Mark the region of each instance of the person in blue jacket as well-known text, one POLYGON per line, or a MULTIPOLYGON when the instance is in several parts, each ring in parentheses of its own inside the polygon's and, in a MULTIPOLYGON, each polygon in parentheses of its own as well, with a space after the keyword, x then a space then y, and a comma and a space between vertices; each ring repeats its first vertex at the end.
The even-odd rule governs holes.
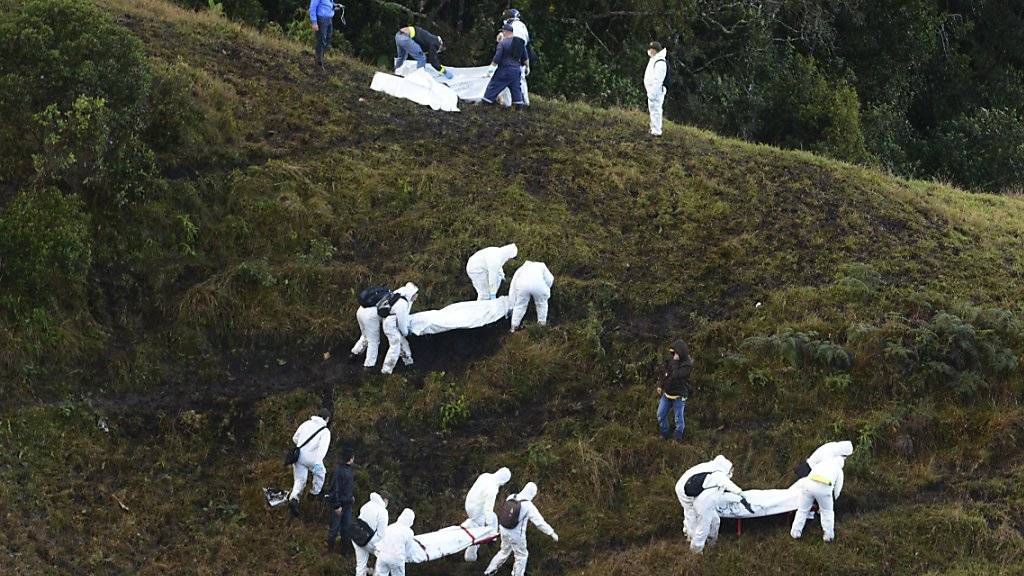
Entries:
POLYGON ((453 79, 453 74, 440 63, 440 53, 446 49, 442 38, 421 27, 409 26, 400 29, 395 35, 396 51, 395 69, 396 73, 410 56, 417 62, 417 68, 424 68, 426 64, 430 63, 436 71, 447 79, 453 79))
POLYGON ((491 76, 482 101, 488 104, 494 104, 499 94, 507 87, 511 92, 513 107, 518 109, 526 107, 522 91, 521 77, 522 73, 522 67, 526 57, 522 49, 515 44, 513 38, 513 27, 509 24, 504 24, 502 28, 501 39, 497 46, 495 54, 491 64, 491 76))
POLYGON ((333 33, 333 19, 335 12, 334 0, 310 0, 309 9, 309 15, 316 40, 315 56, 316 64, 321 72, 326 72, 323 58, 325 52, 330 45, 333 33))

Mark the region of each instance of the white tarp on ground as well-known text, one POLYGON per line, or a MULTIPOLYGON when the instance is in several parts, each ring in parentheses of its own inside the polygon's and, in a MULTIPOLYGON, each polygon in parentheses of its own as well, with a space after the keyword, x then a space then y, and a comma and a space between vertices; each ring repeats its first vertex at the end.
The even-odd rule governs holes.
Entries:
POLYGON ((407 560, 413 563, 420 563, 459 553, 473 545, 485 544, 494 540, 498 537, 498 525, 486 527, 475 527, 451 526, 434 532, 422 534, 415 537, 417 553, 407 560))
MULTIPOLYGON (((489 72, 490 66, 468 67, 444 67, 453 74, 453 79, 446 79, 438 74, 430 64, 426 64, 425 68, 428 72, 428 76, 440 83, 444 84, 456 92, 460 100, 471 102, 478 102, 482 100, 490 79, 489 72)), ((417 71, 417 64, 415 60, 408 60, 395 72, 401 76, 408 76, 417 71)), ((509 90, 505 89, 498 97, 498 102, 505 106, 511 106, 511 95, 509 90)))
POLYGON ((719 515, 724 518, 750 518, 768 516, 787 513, 797 510, 801 491, 796 483, 787 489, 751 490, 744 491, 746 499, 753 511, 748 510, 741 502, 738 494, 726 493, 723 497, 718 508, 719 515))
POLYGON ((432 73, 425 70, 418 70, 403 77, 380 72, 375 73, 371 85, 372 90, 383 92, 389 95, 410 100, 419 104, 429 106, 433 109, 454 112, 458 112, 458 95, 456 91, 435 80, 431 77, 432 73))
POLYGON ((469 329, 481 327, 499 321, 507 316, 510 309, 510 300, 506 295, 493 300, 473 301, 456 303, 439 310, 432 310, 415 313, 410 316, 410 333, 417 336, 436 334, 459 329, 469 329))

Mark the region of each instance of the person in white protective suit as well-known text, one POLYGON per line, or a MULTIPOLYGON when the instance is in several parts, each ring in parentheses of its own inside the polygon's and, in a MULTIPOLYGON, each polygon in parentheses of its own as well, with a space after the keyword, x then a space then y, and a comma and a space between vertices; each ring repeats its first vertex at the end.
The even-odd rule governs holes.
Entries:
POLYGON ((515 528, 500 527, 501 547, 498 553, 494 557, 485 571, 485 576, 493 574, 507 561, 510 556, 515 557, 512 572, 512 576, 525 576, 528 557, 527 539, 526 535, 528 524, 532 522, 541 532, 551 537, 556 543, 559 539, 557 533, 545 520, 532 501, 537 493, 536 483, 528 482, 520 493, 509 496, 508 500, 516 500, 520 502, 519 521, 515 528))
POLYGON ((388 497, 375 492, 370 494, 370 499, 361 507, 358 518, 364 522, 374 531, 374 535, 364 547, 353 542, 356 559, 356 576, 366 576, 369 555, 380 556, 380 550, 389 521, 387 509, 388 497))
POLYGON ((742 489, 731 481, 733 467, 731 462, 724 458, 720 460, 716 458, 716 469, 707 475, 702 484, 702 490, 694 499, 693 505, 695 514, 694 532, 690 541, 690 550, 696 553, 702 553, 707 542, 713 542, 717 540, 720 526, 720 518, 718 512, 719 503, 725 493, 729 492, 742 495, 742 489))
POLYGON ((292 465, 293 471, 293 484, 289 497, 289 507, 294 517, 299 515, 299 501, 301 494, 305 487, 309 474, 312 473, 313 479, 310 495, 315 496, 320 494, 326 478, 326 469, 323 463, 330 445, 331 435, 328 425, 331 412, 325 408, 300 425, 294 434, 292 440, 295 446, 301 446, 298 460, 292 465))
MULTIPOLYGON (((497 525, 497 517, 494 511, 495 502, 501 487, 511 480, 511 471, 504 467, 493 473, 485 473, 480 475, 474 483, 467 495, 465 503, 465 509, 468 520, 464 525, 468 527, 473 526, 480 527, 493 526, 497 525)), ((472 562, 477 560, 479 546, 475 545, 466 549, 464 557, 466 561, 472 562)))
POLYGON ((378 576, 405 576, 405 564, 414 553, 417 546, 412 528, 415 518, 414 512, 406 507, 401 513, 395 523, 387 526, 377 559, 377 564, 374 574, 378 576))
POLYGON ((545 326, 547 321, 548 302, 553 284, 554 278, 547 266, 541 262, 526 261, 515 273, 510 284, 509 299, 513 306, 510 332, 514 332, 519 328, 526 313, 530 300, 533 300, 537 315, 538 325, 545 326))
POLYGON ((384 359, 381 371, 382 374, 391 374, 401 357, 405 366, 410 367, 414 364, 411 348, 407 339, 410 327, 410 322, 409 318, 412 304, 417 299, 418 289, 414 283, 408 283, 394 292, 400 296, 392 305, 390 315, 383 319, 383 332, 388 341, 389 347, 384 359))
POLYGON ((518 251, 516 244, 510 244, 502 247, 490 247, 482 249, 471 256, 467 263, 466 271, 476 291, 478 300, 491 300, 496 298, 501 284, 505 277, 502 266, 509 260, 517 257, 518 251))
POLYGON ((841 493, 844 477, 843 469, 846 458, 842 456, 836 456, 820 462, 812 468, 808 476, 798 481, 797 485, 801 491, 800 499, 791 530, 791 535, 795 540, 800 538, 813 505, 817 502, 825 542, 831 542, 835 536, 835 524, 834 501, 841 493))
POLYGON ((823 445, 816 449, 806 461, 808 471, 824 461, 837 457, 849 457, 853 452, 853 446, 851 441, 840 441, 838 442, 830 442, 823 445))
POLYGON ((667 90, 664 84, 667 74, 667 51, 657 42, 651 42, 648 47, 648 54, 650 58, 644 76, 644 84, 647 94, 650 118, 650 134, 654 136, 661 136, 662 130, 663 106, 667 90))
MULTIPOLYGON (((691 488, 696 482, 690 482, 697 475, 708 475, 717 471, 732 470, 732 463, 722 455, 717 455, 714 460, 705 462, 692 467, 682 475, 675 485, 675 491, 684 513, 683 531, 688 540, 692 540, 695 531, 697 516, 694 506, 695 497, 686 493, 686 483, 691 483, 691 488)), ((699 488, 702 489, 702 481, 699 488)))
POLYGON ((356 356, 365 353, 364 368, 372 368, 376 365, 379 351, 382 321, 375 306, 359 307, 356 317, 361 333, 360 338, 351 350, 351 355, 356 356))

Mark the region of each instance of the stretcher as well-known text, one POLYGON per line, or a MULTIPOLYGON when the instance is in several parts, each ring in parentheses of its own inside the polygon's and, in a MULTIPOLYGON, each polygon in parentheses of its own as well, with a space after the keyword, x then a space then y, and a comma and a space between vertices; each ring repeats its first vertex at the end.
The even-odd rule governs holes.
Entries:
POLYGON ((417 336, 437 334, 453 330, 479 328, 500 321, 510 313, 511 301, 506 295, 493 300, 474 301, 455 303, 439 310, 433 310, 420 312, 410 315, 410 333, 417 336))
POLYGON ((414 541, 418 545, 414 547, 417 552, 406 561, 413 563, 421 563, 460 553, 471 546, 485 544, 493 541, 498 538, 499 527, 495 524, 491 526, 470 526, 464 525, 447 527, 440 530, 415 536, 414 541))
MULTIPOLYGON (((454 91, 457 95, 459 100, 470 102, 478 102, 482 100, 491 77, 489 66, 466 67, 445 67, 446 71, 451 73, 452 79, 447 79, 440 75, 429 63, 423 68, 428 71, 431 78, 437 82, 443 84, 454 91)), ((408 60, 395 72, 400 76, 409 76, 417 71, 417 63, 413 60, 408 60)), ((505 106, 511 106, 511 93, 506 89, 499 94, 497 102, 505 106)))
POLYGON ((786 489, 748 490, 743 493, 749 507, 745 506, 738 494, 725 493, 719 502, 718 513, 721 518, 740 519, 762 517, 793 512, 797 510, 801 492, 796 483, 786 489))
POLYGON ((370 86, 372 90, 385 93, 393 96, 410 100, 419 104, 428 106, 435 110, 458 112, 458 101, 459 97, 455 90, 435 80, 433 73, 421 68, 404 76, 400 76, 379 72, 375 73, 370 86))

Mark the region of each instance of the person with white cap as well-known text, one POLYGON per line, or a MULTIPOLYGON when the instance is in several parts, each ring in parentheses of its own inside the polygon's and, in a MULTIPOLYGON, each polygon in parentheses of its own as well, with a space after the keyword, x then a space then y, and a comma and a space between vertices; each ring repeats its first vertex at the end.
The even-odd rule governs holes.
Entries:
POLYGON ((809 517, 812 506, 817 504, 825 542, 831 542, 835 537, 835 521, 834 502, 839 496, 842 490, 844 479, 844 466, 847 456, 835 456, 821 461, 812 467, 809 474, 798 481, 796 485, 801 491, 800 499, 791 529, 791 536, 795 539, 801 538, 804 526, 809 517))
POLYGON ((729 492, 743 496, 743 492, 741 488, 731 481, 733 466, 731 462, 724 458, 720 459, 714 461, 716 469, 705 475, 700 485, 699 491, 694 498, 693 504, 695 515, 693 534, 690 543, 690 550, 699 554, 703 552, 707 542, 713 542, 717 540, 720 524, 720 518, 718 508, 724 494, 729 492))
POLYGON ((372 531, 372 535, 367 543, 362 546, 353 541, 356 559, 356 576, 366 576, 368 562, 370 555, 378 556, 381 552, 381 547, 389 520, 387 509, 389 498, 386 493, 372 492, 368 501, 362 506, 359 513, 357 522, 362 522, 372 531))
POLYGON ((649 60, 644 77, 644 85, 647 93, 650 119, 650 134, 656 137, 662 134, 663 107, 666 94, 665 82, 668 74, 667 51, 659 42, 650 42, 647 52, 649 60))
POLYGON ((490 247, 479 250, 470 257, 466 266, 466 271, 477 293, 477 300, 492 300, 497 297, 497 293, 505 277, 503 266, 507 261, 516 257, 519 251, 515 243, 499 247, 490 247))
POLYGON ((391 374, 400 357, 406 367, 412 367, 414 363, 411 348, 407 339, 410 328, 410 315, 411 307, 418 295, 418 287, 411 282, 394 292, 394 300, 391 304, 390 312, 383 322, 383 331, 389 343, 389 347, 384 359, 381 371, 382 374, 391 374))
POLYGON ((293 435, 292 441, 299 450, 299 459, 292 464, 293 472, 293 485, 288 497, 288 504, 293 516, 299 516, 299 500, 310 474, 314 475, 310 496, 319 496, 326 478, 326 469, 323 463, 329 449, 331 440, 331 435, 328 425, 331 414, 330 409, 324 408, 301 424, 293 435))
POLYGON ((405 563, 416 553, 415 549, 418 545, 415 541, 412 527, 415 520, 415 515, 413 511, 407 508, 402 511, 397 520, 386 528, 381 545, 381 550, 375 571, 375 576, 405 576, 405 563))
POLYGON ((529 553, 526 534, 528 526, 531 522, 543 533, 551 537, 557 543, 559 539, 558 534, 545 520, 533 502, 538 490, 536 483, 528 482, 520 493, 509 496, 501 511, 509 513, 500 526, 501 547, 484 572, 485 576, 496 573, 510 556, 514 557, 512 576, 525 576, 529 553))
POLYGON ((730 470, 732 466, 728 459, 721 455, 717 455, 712 461, 704 462, 688 469, 680 478, 675 486, 676 494, 684 513, 684 521, 683 525, 684 535, 691 541, 696 528, 697 516, 694 506, 694 500, 703 490, 704 479, 713 472, 724 470, 730 470))
MULTIPOLYGON (((494 473, 484 473, 479 476, 467 494, 465 505, 465 510, 468 520, 463 524, 468 527, 478 527, 495 526, 497 522, 497 517, 494 511, 495 502, 501 487, 511 480, 511 472, 507 467, 502 467, 494 473)), ((465 560, 471 562, 477 559, 479 545, 469 546, 465 552, 465 560)))

